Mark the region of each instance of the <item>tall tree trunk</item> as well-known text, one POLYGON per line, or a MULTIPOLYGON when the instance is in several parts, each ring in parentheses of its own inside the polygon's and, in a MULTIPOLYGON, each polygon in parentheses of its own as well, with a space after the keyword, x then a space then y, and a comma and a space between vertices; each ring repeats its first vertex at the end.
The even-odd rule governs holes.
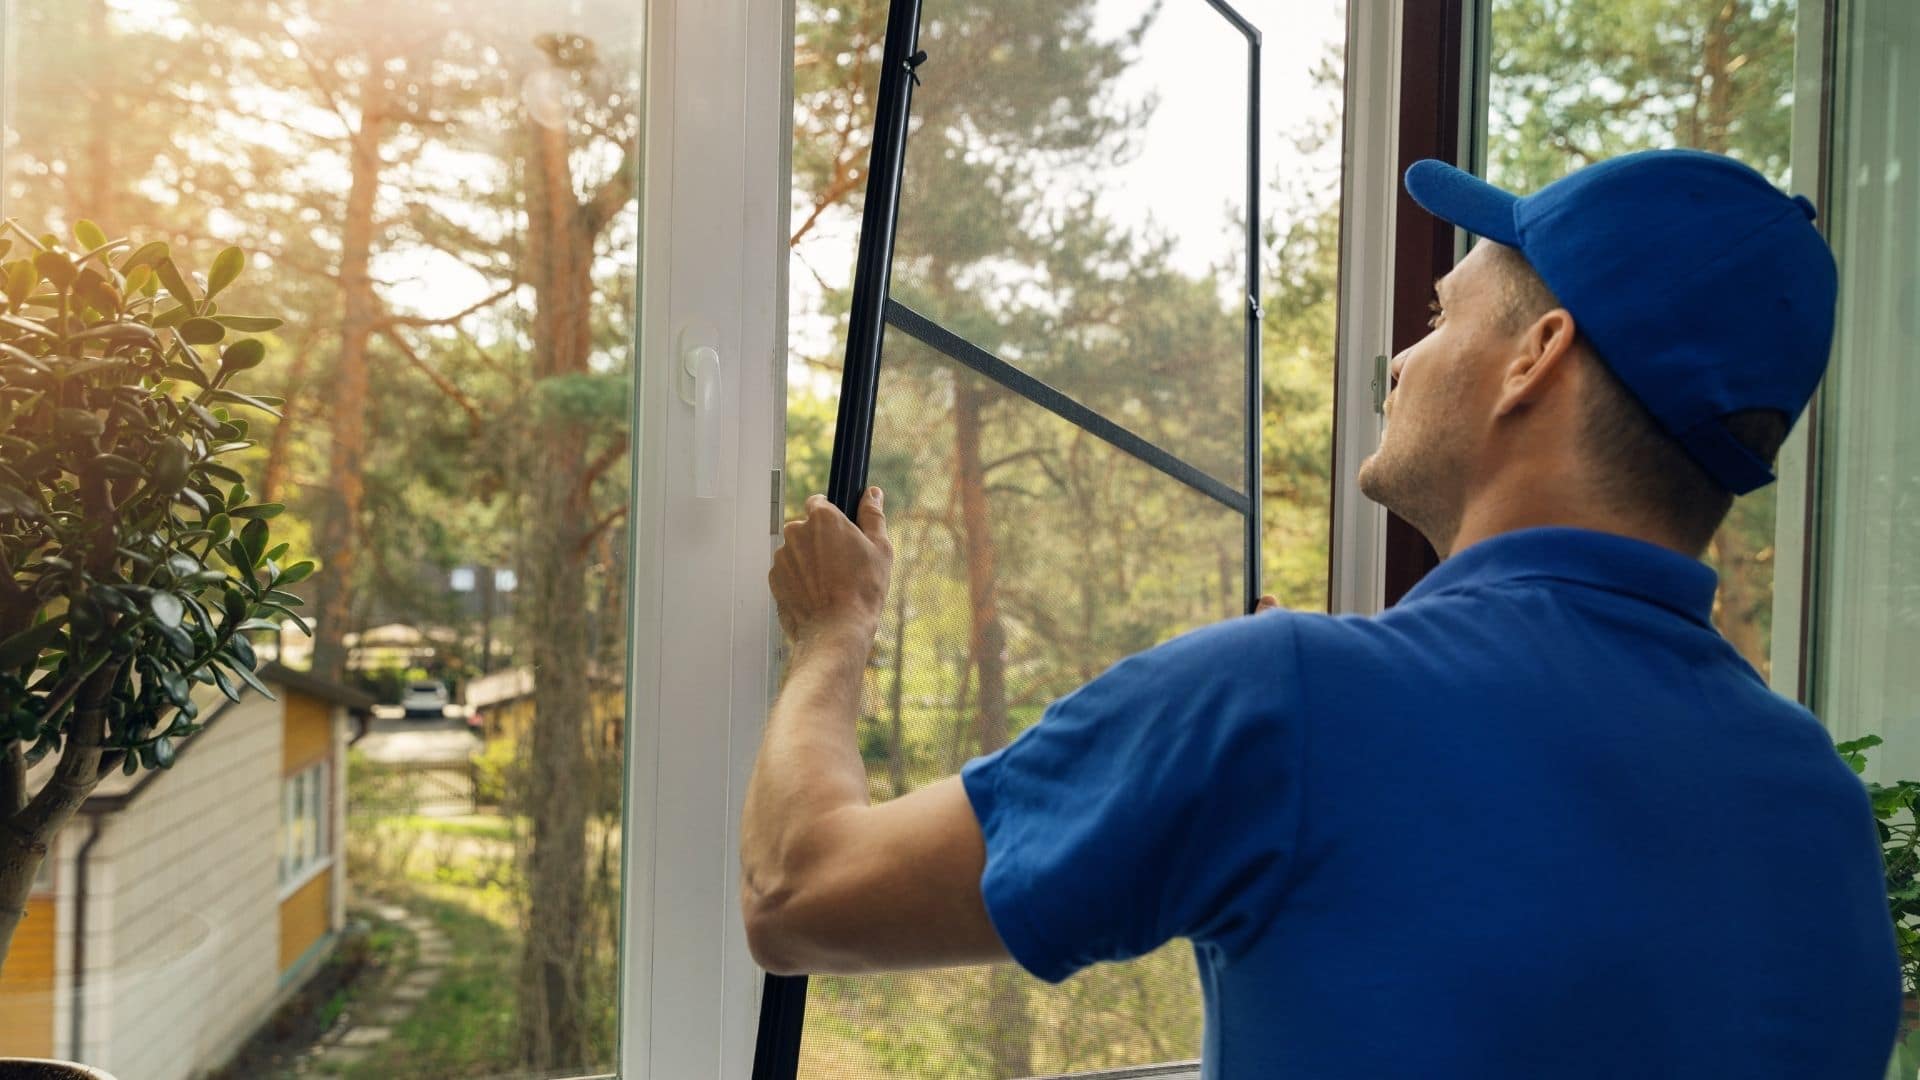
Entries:
POLYGON ((261 502, 278 502, 285 489, 292 447, 292 434, 303 418, 306 404, 304 397, 307 368, 315 346, 310 340, 298 347, 291 361, 283 395, 285 403, 268 439, 266 458, 263 466, 259 497, 261 502))
POLYGON ((345 209, 339 277, 342 300, 339 353, 333 375, 328 480, 317 545, 327 564, 315 578, 313 673, 337 681, 348 666, 344 638, 351 622, 360 542, 359 518, 363 509, 369 387, 368 346, 377 307, 370 270, 376 204, 383 166, 380 151, 387 132, 383 57, 373 55, 359 86, 360 128, 349 135, 351 178, 345 209))
MULTIPOLYGON (((592 713, 585 545, 593 516, 587 475, 587 431, 580 423, 557 417, 534 424, 528 539, 529 589, 517 609, 526 617, 535 681, 535 712, 528 749, 531 832, 528 860, 529 906, 519 990, 519 1039, 522 1064, 533 1070, 577 1069, 588 1064, 588 1033, 585 998, 587 956, 586 833, 591 785, 587 783, 587 728, 592 713)), ((567 133, 529 121, 527 175, 528 239, 526 272, 536 294, 533 367, 536 382, 586 372, 590 343, 592 236, 574 192, 567 133)))
MULTIPOLYGON (((983 392, 972 375, 955 375, 955 470, 959 490, 970 609, 969 650, 977 682, 974 729, 979 753, 989 753, 1008 744, 1011 726, 1005 688, 1005 632, 999 613, 997 593, 997 558, 992 533, 981 448, 983 392)), ((1032 1075, 1032 1024, 1026 980, 1017 970, 1001 965, 989 974, 988 1011, 991 1021, 988 1047, 996 1077, 1022 1077, 1032 1075)))
POLYGON ((980 443, 981 438, 983 393, 971 375, 957 375, 955 385, 955 467, 962 508, 962 529, 970 610, 969 655, 977 680, 974 727, 978 753, 990 753, 1006 745, 1011 736, 1005 686, 1005 636, 997 602, 997 554, 993 539, 980 443))
POLYGON ((889 778, 893 796, 897 798, 905 794, 907 789, 904 756, 903 694, 907 616, 906 584, 903 580, 894 583, 895 595, 895 612, 888 708, 889 716, 887 751, 889 778))
MULTIPOLYGON (((1773 526, 1774 495, 1763 490, 1740 498, 1710 544, 1710 559, 1722 577, 1715 618, 1725 638, 1763 675, 1770 671, 1768 636, 1762 619, 1773 589, 1770 534, 1773 526)), ((1736 50, 1734 34, 1743 12, 1730 0, 1726 0, 1710 15, 1702 43, 1701 71, 1705 85, 1700 96, 1698 148, 1723 154, 1729 150, 1729 135, 1737 118, 1732 79, 1736 50)))

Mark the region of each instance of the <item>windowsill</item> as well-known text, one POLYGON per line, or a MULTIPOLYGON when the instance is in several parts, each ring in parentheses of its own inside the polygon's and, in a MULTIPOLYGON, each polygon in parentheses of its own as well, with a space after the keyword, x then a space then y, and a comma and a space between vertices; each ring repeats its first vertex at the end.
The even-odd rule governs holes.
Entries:
POLYGON ((333 868, 334 859, 332 855, 325 855, 303 870, 291 880, 280 887, 277 898, 277 902, 284 902, 317 877, 333 868))

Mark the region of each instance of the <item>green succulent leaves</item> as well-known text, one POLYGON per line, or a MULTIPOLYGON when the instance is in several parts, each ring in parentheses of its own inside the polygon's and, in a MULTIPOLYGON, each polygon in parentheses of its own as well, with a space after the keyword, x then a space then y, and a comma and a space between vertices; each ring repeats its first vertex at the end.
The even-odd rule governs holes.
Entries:
POLYGON ((0 744, 16 743, 35 761, 60 748, 82 703, 79 685, 111 684, 101 710, 108 748, 127 771, 171 766, 182 738, 197 730, 196 684, 236 698, 250 688, 264 692, 250 633, 275 629, 301 602, 289 589, 316 571, 312 562, 275 565, 286 548, 270 535, 277 503, 252 502, 231 457, 252 446, 239 405, 272 413, 280 400, 234 385, 271 357, 270 341, 259 337, 282 326, 272 315, 221 315, 212 299, 231 290, 247 270, 247 255, 235 246, 221 251, 208 267, 202 296, 165 242, 132 244, 83 219, 72 228, 77 255, 57 236, 37 236, 8 222, 0 246, 0 572, 0 744))

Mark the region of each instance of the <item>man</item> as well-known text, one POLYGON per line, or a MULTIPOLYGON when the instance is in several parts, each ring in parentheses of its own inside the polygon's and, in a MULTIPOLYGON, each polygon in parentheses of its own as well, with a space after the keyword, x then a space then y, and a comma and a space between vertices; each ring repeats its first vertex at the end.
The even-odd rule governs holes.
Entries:
POLYGON ((1372 619, 1271 611, 1198 631, 1123 662, 1061 701, 1015 744, 907 797, 872 807, 854 733, 863 668, 885 599, 890 552, 879 492, 868 492, 856 527, 818 496, 786 535, 770 577, 793 655, 746 800, 743 899, 754 955, 772 971, 857 972, 1013 959, 1044 980, 1190 938, 1206 994, 1205 1075, 1222 1080, 1276 1077, 1880 1077, 1894 1040, 1901 989, 1875 831, 1866 795, 1811 714, 1773 693, 1710 624, 1716 575, 1698 560, 1737 493, 1755 489, 1824 370, 1832 331, 1836 272, 1806 203, 1724 157, 1670 150, 1614 159, 1520 199, 1435 161, 1410 169, 1407 190, 1426 209, 1484 239, 1437 287, 1432 333, 1398 357, 1382 446, 1360 469, 1361 489, 1417 526, 1447 559, 1395 608, 1372 619))

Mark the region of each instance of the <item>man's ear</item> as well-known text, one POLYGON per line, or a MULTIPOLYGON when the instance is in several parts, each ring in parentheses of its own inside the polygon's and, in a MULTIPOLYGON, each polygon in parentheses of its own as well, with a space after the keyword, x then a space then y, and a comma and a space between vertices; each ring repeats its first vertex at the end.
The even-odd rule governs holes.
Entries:
POLYGON ((1563 308, 1556 308, 1541 315, 1517 336, 1513 353, 1505 371, 1495 409, 1495 417, 1503 417, 1539 402, 1550 389, 1564 379, 1572 366, 1569 359, 1577 341, 1577 329, 1571 314, 1563 308))

